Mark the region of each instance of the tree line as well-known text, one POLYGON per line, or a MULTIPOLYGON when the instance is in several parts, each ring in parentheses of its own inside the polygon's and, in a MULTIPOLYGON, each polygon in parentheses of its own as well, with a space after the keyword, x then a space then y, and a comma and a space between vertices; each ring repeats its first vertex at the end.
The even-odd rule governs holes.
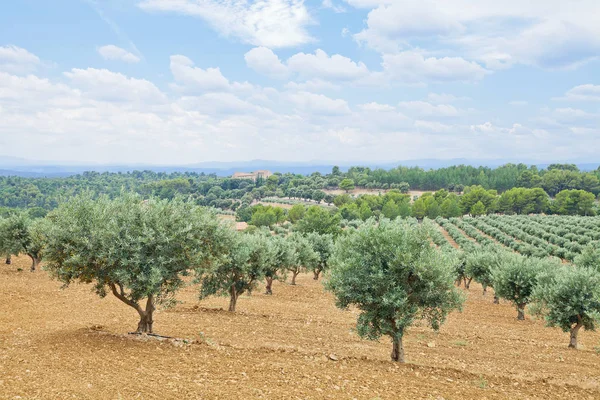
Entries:
MULTIPOLYGON (((466 188, 475 186, 501 194, 513 188, 542 189, 552 198, 564 191, 584 191, 596 197, 600 192, 600 169, 590 172, 579 171, 576 166, 567 164, 553 164, 545 169, 519 164, 507 164, 497 168, 458 166, 427 170, 416 167, 399 167, 389 170, 353 167, 344 172, 337 166, 328 174, 314 173, 307 176, 288 173, 276 173, 266 179, 249 180, 187 172, 166 173, 147 171, 134 171, 125 173, 89 172, 65 178, 42 178, 0 177, 0 215, 7 212, 1 208, 28 208, 33 216, 43 216, 46 212, 55 208, 63 201, 83 192, 92 192, 96 196, 107 195, 112 198, 118 196, 123 190, 170 200, 178 195, 192 196, 199 205, 234 211, 239 207, 267 197, 296 198, 333 204, 334 195, 325 192, 336 188, 348 192, 356 188, 379 190, 395 190, 407 194, 409 190, 436 191, 443 189, 452 193, 462 193, 466 188)), ((566 206, 563 212, 571 212, 566 206)), ((566 199, 563 203, 569 204, 570 200, 566 199)))

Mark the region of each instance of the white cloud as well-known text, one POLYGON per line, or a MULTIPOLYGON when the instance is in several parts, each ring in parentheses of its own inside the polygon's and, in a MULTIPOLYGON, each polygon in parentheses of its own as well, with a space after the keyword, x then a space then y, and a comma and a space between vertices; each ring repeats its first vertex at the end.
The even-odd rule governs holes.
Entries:
POLYGON ((416 120, 414 125, 417 129, 429 131, 437 133, 443 133, 450 132, 454 129, 452 126, 435 121, 416 120))
POLYGON ((284 65, 274 52, 269 49, 262 47, 250 50, 245 56, 246 64, 255 71, 267 76, 281 79, 286 77, 290 74, 294 74, 305 80, 312 80, 310 79, 339 81, 348 80, 356 80, 368 75, 369 71, 365 64, 359 62, 355 62, 348 58, 337 54, 330 56, 321 49, 317 49, 314 54, 297 53, 291 56, 284 65))
MULTIPOLYGON (((408 88, 399 92, 389 87, 356 87, 365 79, 382 79, 385 84, 396 79, 387 69, 351 80, 332 81, 314 78, 301 82, 281 82, 285 88, 274 88, 230 81, 218 68, 200 68, 185 56, 172 56, 171 63, 174 84, 161 89, 154 82, 103 69, 75 68, 48 78, 31 74, 24 76, 0 71, 0 146, 12 148, 15 156, 34 154, 51 159, 111 162, 183 164, 206 160, 247 160, 250 153, 253 158, 296 160, 321 159, 342 159, 346 161, 391 160, 424 158, 472 157, 489 158, 504 157, 551 160, 572 158, 593 160, 600 145, 597 110, 581 106, 547 107, 536 114, 520 116, 532 126, 505 120, 502 112, 486 107, 485 98, 474 92, 473 103, 483 101, 478 113, 461 105, 460 101, 469 100, 451 93, 429 93, 420 88, 408 88), (410 100, 416 92, 424 101, 389 102, 399 97, 410 100), (326 96, 315 92, 339 89, 343 83, 345 89, 326 96)), ((581 85, 569 91, 569 96, 584 100, 595 99, 595 85, 581 85)), ((360 63, 344 60, 343 65, 357 68, 360 63)), ((533 106, 520 110, 536 113, 533 106)), ((333 57, 327 56, 323 63, 329 65, 333 57)), ((289 69, 287 62, 280 63, 289 69)))
POLYGON ((257 46, 263 46, 271 48, 291 47, 307 43, 313 40, 306 30, 307 25, 311 24, 312 20, 303 0, 258 0, 251 2, 244 0, 144 0, 137 5, 144 10, 149 11, 175 12, 200 18, 204 20, 223 36, 237 38, 244 42, 257 46))
POLYGON ((289 98, 296 106, 299 110, 316 115, 343 115, 351 113, 347 102, 342 99, 332 99, 321 94, 317 94, 306 92, 289 93, 289 98))
POLYGON ((25 49, 15 46, 0 46, 0 71, 10 72, 16 74, 21 74, 34 71, 41 63, 39 58, 25 49))
POLYGON ((245 61, 247 66, 259 73, 275 79, 285 79, 289 74, 288 67, 282 63, 278 56, 270 49, 263 47, 256 47, 247 52, 244 56, 245 61))
POLYGON ((405 1, 387 6, 383 5, 373 10, 368 14, 367 23, 367 28, 354 36, 357 41, 366 43, 376 49, 383 51, 397 51, 403 47, 408 39, 415 38, 445 35, 461 32, 465 29, 463 25, 427 0, 405 1))
POLYGON ((254 86, 246 82, 242 83, 238 82, 231 82, 223 75, 218 67, 204 69, 194 66, 194 62, 187 57, 180 55, 174 55, 170 57, 170 69, 177 84, 175 86, 178 90, 188 92, 211 92, 236 91, 252 91, 254 86))
POLYGON ((315 54, 298 53, 289 58, 287 62, 288 68, 292 71, 303 77, 339 80, 354 80, 368 75, 369 71, 365 64, 361 62, 357 63, 346 57, 337 54, 330 56, 321 49, 317 49, 315 54))
POLYGON ((422 117, 454 117, 459 116, 461 112, 458 109, 451 105, 440 104, 436 105, 423 101, 407 101, 399 103, 399 107, 411 115, 422 117))
POLYGON ((387 104, 382 104, 375 102, 370 102, 372 103, 368 103, 357 106, 364 111, 379 112, 383 112, 394 111, 395 107, 392 106, 387 104))
POLYGON ((488 68, 496 69, 505 68, 517 63, 548 68, 574 68, 584 63, 597 58, 600 53, 600 25, 596 19, 600 11, 600 3, 595 0, 578 0, 576 6, 565 8, 563 0, 533 0, 525 2, 518 0, 508 0, 501 2, 493 0, 408 0, 400 2, 389 0, 376 1, 368 0, 345 0, 354 7, 371 8, 365 29, 354 35, 355 39, 383 53, 396 52, 425 43, 438 49, 453 50, 469 58, 484 62, 488 68))
POLYGON ((341 86, 330 82, 318 79, 314 79, 299 83, 295 82, 289 82, 284 85, 285 88, 291 90, 301 91, 318 92, 326 90, 340 90, 341 86))
POLYGON ((454 81, 467 82, 471 82, 481 80, 489 72, 478 64, 459 57, 445 57, 441 58, 431 57, 426 57, 420 53, 412 51, 408 51, 395 54, 387 54, 383 55, 383 64, 384 70, 393 80, 405 83, 440 82, 450 82, 454 81))
POLYGON ((109 60, 118 60, 123 61, 129 63, 136 63, 140 61, 139 57, 121 48, 114 45, 106 45, 98 48, 98 52, 104 59, 109 60))
POLYGON ((576 101, 600 101, 600 85, 584 84, 575 87, 571 89, 566 93, 564 97, 559 98, 555 98, 555 100, 576 101))
POLYGON ((80 90, 84 95, 101 100, 119 102, 151 103, 164 102, 167 97, 152 83, 143 79, 129 78, 123 74, 114 72, 104 69, 97 69, 93 68, 81 69, 74 68, 70 71, 64 73, 74 87, 80 90))

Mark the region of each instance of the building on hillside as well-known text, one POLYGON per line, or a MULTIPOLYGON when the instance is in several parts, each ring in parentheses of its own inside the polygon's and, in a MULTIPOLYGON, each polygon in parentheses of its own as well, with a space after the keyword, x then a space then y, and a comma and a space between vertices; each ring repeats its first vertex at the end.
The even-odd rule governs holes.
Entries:
POLYGON ((251 179, 256 182, 257 179, 262 178, 262 179, 266 179, 272 175, 271 171, 265 170, 260 170, 248 173, 244 172, 237 172, 233 174, 232 178, 237 179, 251 179))

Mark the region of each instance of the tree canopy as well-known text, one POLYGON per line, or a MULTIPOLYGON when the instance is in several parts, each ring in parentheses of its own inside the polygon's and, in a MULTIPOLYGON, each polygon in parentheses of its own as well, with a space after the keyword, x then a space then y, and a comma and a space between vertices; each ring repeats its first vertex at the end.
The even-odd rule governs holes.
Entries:
POLYGON ((437 250, 430 245, 428 228, 422 224, 414 224, 399 220, 393 221, 384 219, 378 223, 372 220, 366 222, 361 228, 339 238, 335 246, 331 262, 331 267, 326 286, 336 297, 337 305, 343 309, 353 304, 361 311, 357 321, 357 331, 360 336, 370 339, 377 339, 383 335, 391 336, 393 344, 392 360, 404 362, 404 353, 402 339, 405 332, 416 320, 423 319, 434 329, 438 330, 450 311, 460 308, 463 298, 453 284, 454 279, 453 272, 455 264, 460 261, 449 253, 437 250))
POLYGON ((45 253, 47 263, 46 268, 53 277, 68 285, 74 282, 93 283, 95 292, 102 297, 110 293, 138 312, 140 319, 137 329, 138 333, 153 331, 153 313, 157 304, 169 305, 176 291, 184 285, 183 277, 193 270, 203 270, 221 258, 230 228, 223 226, 211 212, 183 199, 164 200, 153 198, 146 200, 135 194, 124 194, 112 200, 103 195, 95 201, 88 195, 80 195, 59 207, 48 216, 51 226, 47 235, 48 241, 45 253), (143 299, 147 299, 145 306, 140 305, 143 299))

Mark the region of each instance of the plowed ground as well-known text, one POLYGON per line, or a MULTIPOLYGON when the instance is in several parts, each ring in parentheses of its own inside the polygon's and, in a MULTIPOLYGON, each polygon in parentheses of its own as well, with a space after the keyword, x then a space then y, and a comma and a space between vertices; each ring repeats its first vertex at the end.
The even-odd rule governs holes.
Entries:
POLYGON ((405 339, 408 365, 396 365, 389 361, 390 343, 385 337, 379 342, 362 341, 353 331, 357 312, 336 310, 332 297, 308 275, 300 276, 298 286, 275 283, 273 297, 263 295, 261 290, 239 299, 237 314, 223 311, 229 301, 225 298, 212 298, 198 303, 195 288, 188 287, 179 296, 180 303, 175 308, 156 312, 155 331, 187 341, 160 340, 127 335, 137 324, 135 312, 111 296, 102 300, 92 293, 90 285, 75 285, 64 290, 44 272, 28 273, 28 260, 21 258, 11 265, 0 264, 0 399, 374 399, 600 399, 600 357, 593 348, 600 345, 600 334, 582 331, 580 338, 582 349, 575 351, 567 349, 568 335, 529 318, 523 322, 516 321, 516 312, 509 304, 493 305, 491 294, 483 297, 477 284, 472 286, 463 313, 453 313, 437 335, 423 326, 411 327, 405 339))

